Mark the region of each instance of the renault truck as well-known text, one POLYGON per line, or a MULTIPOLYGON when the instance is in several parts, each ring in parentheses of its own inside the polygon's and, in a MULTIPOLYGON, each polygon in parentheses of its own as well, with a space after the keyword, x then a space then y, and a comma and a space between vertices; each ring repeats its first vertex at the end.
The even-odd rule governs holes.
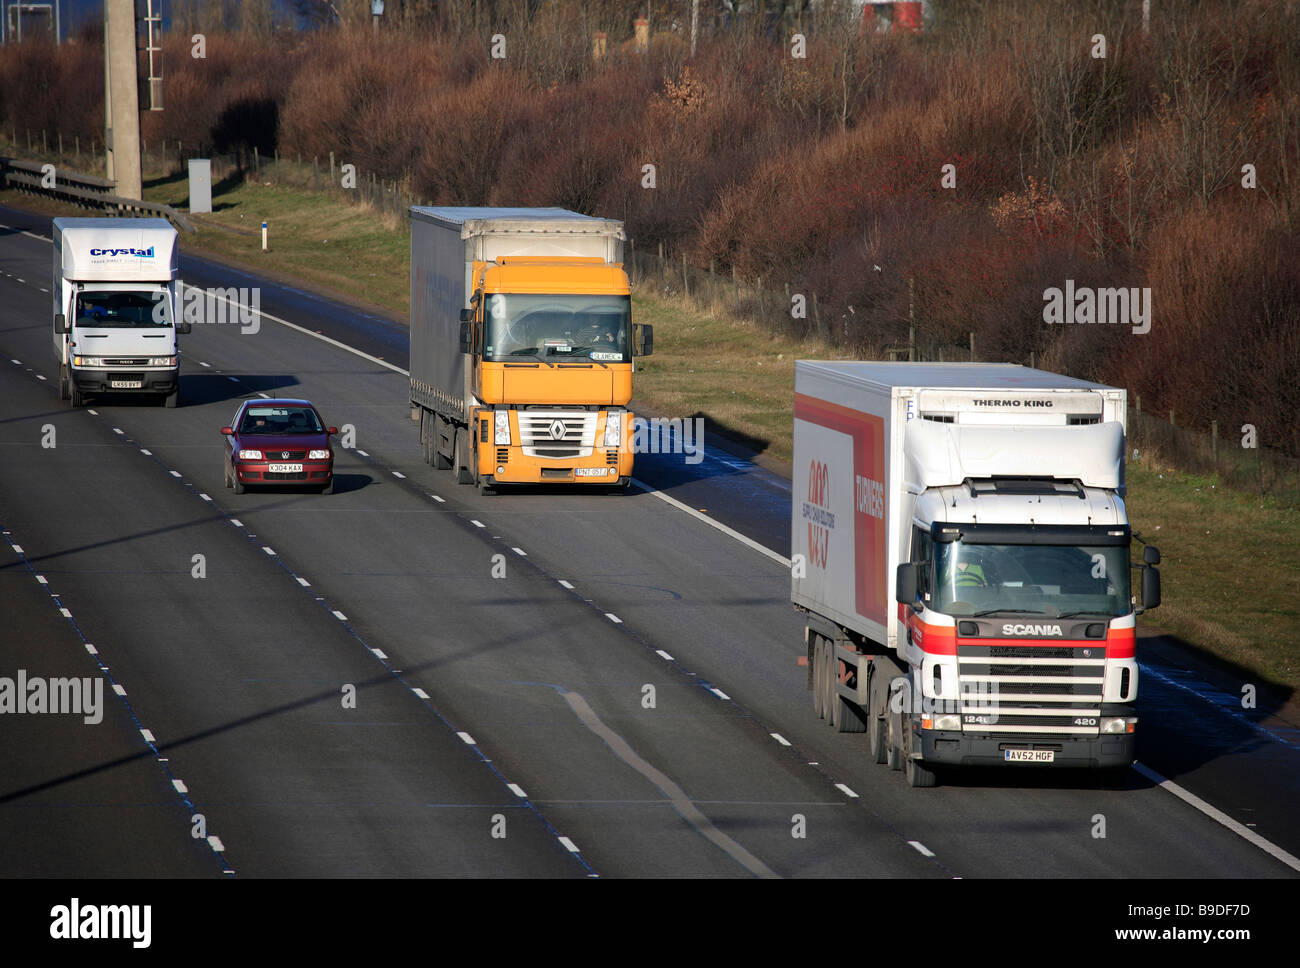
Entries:
POLYGON ((163 218, 54 218, 53 223, 53 347, 59 363, 60 398, 79 408, 93 395, 146 394, 161 398, 167 407, 176 407, 180 397, 179 354, 176 334, 190 331, 178 310, 179 279, 176 229, 163 218))
POLYGON ((436 468, 452 468, 458 483, 477 485, 482 493, 505 485, 551 483, 626 486, 631 478, 633 458, 630 444, 633 359, 653 352, 652 326, 632 324, 629 281, 623 266, 623 223, 556 208, 411 207, 410 406, 419 426, 424 459, 436 468))
POLYGON ((841 732, 865 733, 869 756, 904 772, 910 786, 931 787, 945 768, 968 766, 1093 768, 1114 777, 1134 762, 1137 725, 1136 615, 1160 603, 1159 551, 1145 545, 1137 565, 1130 564, 1135 540, 1125 510, 1126 391, 1016 365, 797 361, 795 377, 791 596, 806 618, 804 637, 814 712, 841 732))

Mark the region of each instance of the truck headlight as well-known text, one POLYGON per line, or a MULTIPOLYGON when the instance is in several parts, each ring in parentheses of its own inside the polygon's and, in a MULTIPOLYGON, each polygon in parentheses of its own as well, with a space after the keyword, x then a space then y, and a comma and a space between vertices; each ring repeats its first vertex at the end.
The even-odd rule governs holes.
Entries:
POLYGON ((308 454, 308 460, 324 460, 330 458, 330 453, 328 450, 320 449, 310 450, 308 454))
POLYGON ((172 367, 177 365, 177 357, 173 356, 166 356, 162 357, 156 357, 150 358, 148 365, 160 367, 165 366, 172 367))
POLYGON ((501 409, 496 409, 494 413, 495 445, 507 446, 511 444, 511 435, 509 410, 501 409))
POLYGON ((253 449, 241 449, 238 453, 238 459, 242 460, 259 461, 263 459, 262 451, 253 449))
POLYGON ((953 714, 937 715, 933 720, 933 724, 932 728, 936 730, 950 730, 955 731, 961 729, 960 716, 953 714))
POLYGON ((607 413, 605 429, 604 442, 604 447, 619 447, 621 443, 622 411, 612 411, 607 413))
POLYGON ((1137 717, 1113 717, 1102 719, 1100 723, 1100 734, 1122 734, 1134 732, 1137 717))

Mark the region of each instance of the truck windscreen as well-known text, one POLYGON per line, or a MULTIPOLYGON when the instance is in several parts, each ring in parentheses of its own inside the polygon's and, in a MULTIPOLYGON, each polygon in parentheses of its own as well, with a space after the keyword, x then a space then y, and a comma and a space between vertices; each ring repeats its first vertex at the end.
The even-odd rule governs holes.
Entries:
POLYGON ((1025 545, 966 544, 958 541, 934 544, 932 609, 955 616, 1007 611, 1045 615, 1051 617, 1077 613, 1116 616, 1130 612, 1129 548, 1125 545, 1091 546, 1035 544, 1025 545))
POLYGON ((166 293, 161 291, 97 291, 83 290, 77 294, 74 321, 76 326, 103 328, 142 328, 167 327, 171 325, 170 313, 166 293))
POLYGON ((484 359, 491 361, 521 361, 536 359, 552 362, 574 359, 608 363, 630 362, 630 296, 507 294, 485 295, 484 318, 485 324, 484 359))

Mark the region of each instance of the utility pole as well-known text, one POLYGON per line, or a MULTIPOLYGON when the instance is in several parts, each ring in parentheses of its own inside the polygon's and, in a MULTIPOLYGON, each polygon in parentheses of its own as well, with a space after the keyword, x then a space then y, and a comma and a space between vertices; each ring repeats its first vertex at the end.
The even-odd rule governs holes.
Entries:
POLYGON ((138 104, 135 7, 134 0, 105 0, 105 59, 107 104, 106 109, 107 176, 116 182, 115 193, 128 198, 140 199, 142 191, 138 104))

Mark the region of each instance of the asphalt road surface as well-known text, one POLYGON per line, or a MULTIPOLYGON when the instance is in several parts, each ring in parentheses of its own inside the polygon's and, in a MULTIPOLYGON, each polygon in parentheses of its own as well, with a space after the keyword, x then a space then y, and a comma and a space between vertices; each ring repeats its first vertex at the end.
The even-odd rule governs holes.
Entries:
POLYGON ((187 285, 261 286, 262 319, 256 333, 210 324, 182 337, 184 402, 177 410, 127 398, 95 398, 80 411, 59 400, 51 322, 49 220, 0 208, 0 646, 0 675, 102 679, 102 717, 2 715, 0 727, 0 873, 253 876, 836 877, 1271 877, 1297 874, 1300 734, 1264 711, 1246 712, 1156 648, 1143 656, 1141 765, 1123 790, 1103 789, 1089 773, 979 770, 923 791, 869 760, 862 736, 838 735, 814 717, 802 667, 802 621, 788 603, 789 482, 711 443, 700 465, 667 454, 638 456, 639 487, 625 494, 559 489, 481 495, 423 464, 406 394, 404 326, 307 293, 183 255, 187 285), (306 397, 355 439, 336 459, 336 494, 225 489, 220 431, 242 399, 259 394, 306 397))

